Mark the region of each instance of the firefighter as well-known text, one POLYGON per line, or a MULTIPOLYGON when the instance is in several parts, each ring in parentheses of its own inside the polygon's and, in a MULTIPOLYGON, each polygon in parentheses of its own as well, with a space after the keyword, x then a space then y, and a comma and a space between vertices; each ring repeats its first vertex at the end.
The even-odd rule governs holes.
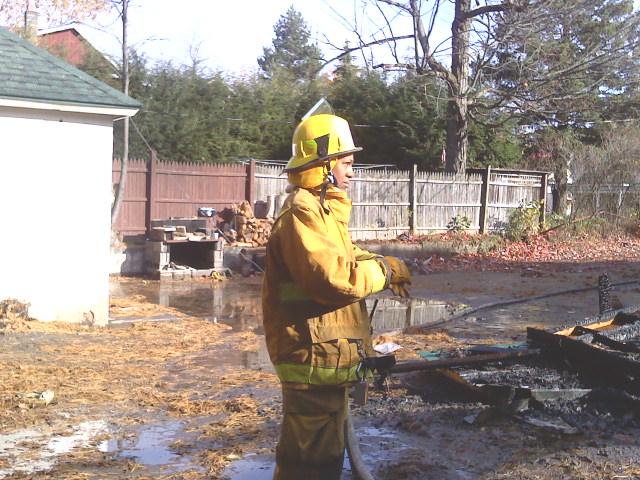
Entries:
POLYGON ((357 379, 358 366, 365 356, 375 356, 371 342, 369 321, 364 298, 389 287, 396 295, 406 295, 411 273, 402 261, 393 257, 379 257, 352 244, 347 228, 351 207, 347 191, 353 172, 353 154, 362 148, 355 147, 347 121, 333 114, 319 113, 305 117, 293 134, 293 154, 286 167, 289 182, 288 195, 274 224, 267 247, 266 262, 262 301, 267 348, 282 386, 283 410, 280 439, 276 449, 276 468, 273 479, 340 479, 345 447, 345 421, 348 410, 348 389, 357 379))

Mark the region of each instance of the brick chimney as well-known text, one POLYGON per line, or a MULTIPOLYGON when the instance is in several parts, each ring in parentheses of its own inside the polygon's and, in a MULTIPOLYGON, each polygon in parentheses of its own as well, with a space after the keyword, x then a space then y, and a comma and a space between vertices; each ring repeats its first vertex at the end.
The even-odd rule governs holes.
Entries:
POLYGON ((26 5, 24 16, 24 26, 23 37, 32 43, 35 43, 37 39, 38 21, 38 13, 35 6, 31 6, 32 2, 27 0, 26 5))

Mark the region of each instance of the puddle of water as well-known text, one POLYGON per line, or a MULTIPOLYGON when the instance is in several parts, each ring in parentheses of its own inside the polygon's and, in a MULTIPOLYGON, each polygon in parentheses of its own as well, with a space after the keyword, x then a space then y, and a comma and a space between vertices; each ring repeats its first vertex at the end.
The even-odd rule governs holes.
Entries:
POLYGON ((0 436, 0 479, 16 474, 31 474, 48 471, 55 467, 59 457, 81 448, 95 448, 102 453, 111 453, 121 457, 132 458, 142 465, 153 467, 162 467, 163 472, 173 473, 198 467, 192 463, 190 458, 175 454, 171 449, 171 444, 184 433, 182 422, 171 422, 159 425, 147 425, 140 427, 135 438, 120 440, 113 439, 96 442, 95 438, 109 432, 109 426, 105 420, 83 422, 73 428, 72 433, 68 435, 52 435, 36 430, 24 430, 0 436))
POLYGON ((241 459, 233 462, 223 471, 222 478, 226 480, 271 480, 275 469, 275 461, 273 457, 267 457, 254 454, 250 454, 241 459))
POLYGON ((427 325, 438 322, 447 318, 466 307, 466 305, 436 300, 410 299, 402 300, 386 297, 373 297, 365 300, 370 313, 375 306, 376 306, 373 316, 372 323, 375 332, 381 332, 402 329, 413 326, 427 325))
MULTIPOLYGON (((146 282, 142 280, 138 282, 113 282, 111 286, 111 296, 122 297, 137 295, 143 295, 148 302, 175 309, 189 316, 195 316, 230 325, 235 330, 246 330, 258 327, 262 325, 261 306, 261 285, 257 282, 250 283, 232 280, 222 283, 196 283, 188 282, 180 283, 146 282)), ((176 319, 169 315, 165 315, 157 318, 144 318, 143 320, 165 321, 176 319)), ((133 318, 113 319, 110 324, 127 323, 138 319, 133 318)))
POLYGON ((262 370, 270 372, 275 372, 269 356, 264 336, 262 336, 257 351, 246 351, 242 352, 243 356, 243 363, 246 368, 254 370, 262 370))
MULTIPOLYGON (((356 433, 359 440, 364 463, 372 466, 375 462, 389 457, 391 451, 401 452, 407 445, 399 441, 396 433, 389 429, 373 427, 358 428, 356 433)), ((254 454, 249 454, 241 459, 233 462, 225 469, 222 475, 222 479, 227 480, 272 480, 276 460, 272 457, 254 454)), ((346 450, 345 453, 342 480, 354 480, 353 474, 346 450)))
POLYGON ((140 427, 136 437, 131 439, 112 439, 101 442, 98 447, 101 452, 108 453, 114 453, 121 457, 130 458, 143 465, 150 466, 163 466, 163 470, 170 473, 195 468, 190 458, 178 455, 171 450, 171 445, 180 435, 183 431, 183 422, 169 422, 163 424, 147 425, 140 427))
MULTIPOLYGON (((262 323, 260 282, 248 282, 232 280, 219 284, 146 282, 141 281, 112 284, 112 295, 117 296, 143 295, 149 302, 176 309, 188 315, 196 316, 231 325, 234 330, 246 330, 260 328, 262 323)), ((447 318, 465 306, 445 301, 414 299, 400 300, 382 295, 365 299, 370 312, 377 298, 377 304, 373 317, 374 331, 379 332, 406 328, 410 326, 425 325, 447 318)), ((162 316, 158 320, 171 320, 170 316, 162 316)), ((124 320, 115 320, 110 323, 115 324, 124 320)), ((133 319, 124 319, 128 322, 133 319)))
POLYGON ((372 427, 365 427, 358 430, 358 434, 362 437, 390 438, 396 438, 397 435, 392 431, 387 429, 372 427))
MULTIPOLYGON (((275 468, 275 459, 271 457, 260 456, 255 454, 250 454, 241 459, 231 463, 224 471, 221 478, 224 480, 272 480, 275 468)), ((347 454, 345 453, 345 458, 343 466, 342 480, 354 480, 347 454)))
POLYGON ((51 470, 57 463, 57 457, 71 452, 75 449, 90 447, 93 439, 98 435, 108 430, 108 425, 104 420, 83 422, 74 428, 70 435, 59 435, 49 436, 40 431, 32 430, 24 430, 6 435, 0 435, 0 464, 4 464, 3 460, 8 464, 8 468, 0 468, 0 479, 16 473, 32 474, 38 472, 51 470))

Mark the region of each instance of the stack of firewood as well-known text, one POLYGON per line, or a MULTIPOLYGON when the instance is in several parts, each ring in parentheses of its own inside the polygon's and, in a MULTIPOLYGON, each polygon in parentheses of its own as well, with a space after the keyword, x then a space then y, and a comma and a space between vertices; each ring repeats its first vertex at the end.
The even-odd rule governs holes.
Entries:
POLYGON ((232 207, 234 214, 237 246, 264 246, 268 241, 273 221, 269 219, 260 219, 255 217, 253 210, 247 200, 232 207))

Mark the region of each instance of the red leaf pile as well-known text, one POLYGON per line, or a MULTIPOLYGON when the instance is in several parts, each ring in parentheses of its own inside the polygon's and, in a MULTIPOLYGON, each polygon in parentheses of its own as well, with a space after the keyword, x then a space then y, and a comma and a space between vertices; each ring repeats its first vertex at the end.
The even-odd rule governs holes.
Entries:
POLYGON ((534 237, 530 242, 512 242, 499 249, 486 254, 460 254, 450 257, 433 256, 415 261, 414 267, 424 272, 472 270, 479 271, 496 271, 529 269, 533 267, 542 267, 546 270, 571 270, 585 263, 640 261, 640 239, 628 237, 623 235, 613 235, 607 238, 598 238, 586 236, 576 238, 566 241, 556 241, 552 238, 542 236, 534 237))

